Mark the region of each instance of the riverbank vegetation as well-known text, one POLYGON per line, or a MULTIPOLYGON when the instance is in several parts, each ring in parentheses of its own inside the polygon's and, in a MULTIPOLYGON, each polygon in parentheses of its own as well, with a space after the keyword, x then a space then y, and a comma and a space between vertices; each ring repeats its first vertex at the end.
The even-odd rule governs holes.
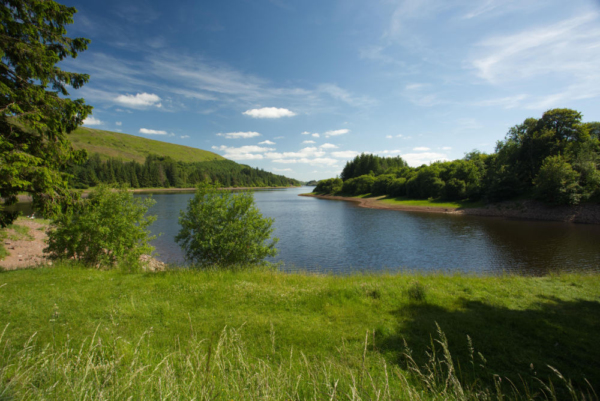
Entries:
POLYGON ((167 156, 151 155, 147 156, 143 164, 136 161, 125 161, 115 158, 102 159, 99 154, 95 154, 82 164, 71 166, 69 170, 71 177, 70 183, 73 188, 86 189, 102 183, 110 185, 128 185, 132 188, 180 188, 193 187, 203 182, 219 183, 226 187, 279 187, 300 186, 300 182, 296 180, 228 160, 216 160, 197 162, 188 162, 176 161, 172 158, 167 156))
POLYGON ((583 123, 581 113, 568 109, 555 109, 547 111, 540 119, 530 118, 510 129, 504 141, 499 141, 493 154, 486 154, 476 151, 470 152, 462 159, 449 162, 438 162, 414 168, 409 167, 400 157, 386 158, 364 153, 346 164, 340 177, 319 181, 314 193, 353 196, 364 194, 386 195, 390 198, 431 199, 446 201, 468 200, 493 202, 521 198, 533 198, 552 205, 574 205, 584 202, 600 203, 600 122, 583 123))
POLYGON ((0 272, 0 313, 3 331, 0 350, 0 398, 111 399, 186 398, 209 399, 502 399, 548 399, 598 399, 589 384, 600 383, 600 348, 595 335, 600 328, 600 275, 563 274, 544 277, 491 277, 403 274, 332 276, 286 273, 254 268, 198 271, 178 270, 155 273, 124 274, 118 270, 103 271, 86 269, 72 263, 57 263, 53 268, 0 272))

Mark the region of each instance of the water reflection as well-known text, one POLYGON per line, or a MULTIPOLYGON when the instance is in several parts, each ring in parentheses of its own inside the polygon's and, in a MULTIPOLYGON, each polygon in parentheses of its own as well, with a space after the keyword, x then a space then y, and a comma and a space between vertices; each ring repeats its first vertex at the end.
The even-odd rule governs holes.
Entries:
MULTIPOLYGON (((364 209, 348 202, 323 200, 296 196, 311 189, 301 188, 288 190, 258 191, 254 193, 256 203, 264 215, 274 218, 275 235, 281 239, 278 244, 279 254, 272 260, 284 262, 283 269, 341 273, 357 270, 379 271, 404 269, 408 270, 487 273, 507 272, 539 275, 554 271, 600 271, 600 226, 507 220, 493 218, 364 209)), ((192 194, 153 194, 157 203, 151 212, 159 217, 151 230, 164 233, 153 242, 161 256, 167 262, 181 263, 184 257, 173 239, 179 229, 177 221, 179 211, 185 207, 192 194)))

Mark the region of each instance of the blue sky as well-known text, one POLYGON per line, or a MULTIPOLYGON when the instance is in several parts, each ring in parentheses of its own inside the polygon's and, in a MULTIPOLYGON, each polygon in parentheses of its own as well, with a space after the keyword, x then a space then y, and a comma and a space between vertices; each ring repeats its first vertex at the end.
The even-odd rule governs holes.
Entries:
POLYGON ((347 160, 362 152, 403 157, 413 166, 437 160, 453 160, 474 149, 491 153, 510 127, 555 107, 573 108, 583 113, 585 121, 600 121, 600 4, 599 0, 543 1, 517 0, 437 0, 285 0, 159 1, 70 0, 64 3, 79 10, 67 34, 91 38, 92 44, 76 59, 63 62, 64 69, 91 74, 90 82, 71 96, 84 98, 95 108, 85 125, 210 150, 236 161, 302 180, 329 178, 339 174, 347 160))

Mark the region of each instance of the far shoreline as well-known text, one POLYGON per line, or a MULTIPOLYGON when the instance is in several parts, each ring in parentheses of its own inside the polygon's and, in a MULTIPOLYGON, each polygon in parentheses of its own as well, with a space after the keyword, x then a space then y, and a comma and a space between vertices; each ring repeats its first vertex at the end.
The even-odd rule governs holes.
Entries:
POLYGON ((548 206, 540 202, 532 200, 511 201, 489 204, 483 207, 466 208, 441 206, 420 206, 384 203, 380 201, 387 196, 364 198, 345 196, 340 196, 306 193, 298 196, 312 197, 327 200, 335 200, 353 202, 359 207, 372 209, 391 210, 410 212, 432 213, 494 217, 509 219, 526 220, 549 221, 582 224, 600 224, 600 205, 592 204, 583 204, 575 206, 548 206))
MULTIPOLYGON (((196 189, 196 187, 189 187, 187 188, 137 188, 133 189, 129 188, 128 190, 133 193, 158 193, 181 192, 194 192, 196 189)), ((221 190, 265 190, 278 189, 299 188, 300 186, 281 186, 277 187, 226 187, 218 188, 221 190)), ((17 195, 18 203, 25 203, 32 202, 32 197, 29 195, 17 195)), ((94 188, 81 191, 82 197, 86 197, 94 188)))

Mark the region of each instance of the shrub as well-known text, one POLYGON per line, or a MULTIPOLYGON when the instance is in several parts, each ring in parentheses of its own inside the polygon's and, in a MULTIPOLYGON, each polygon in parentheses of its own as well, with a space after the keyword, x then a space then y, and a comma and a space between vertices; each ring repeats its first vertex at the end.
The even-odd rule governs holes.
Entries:
POLYGON ((461 200, 465 198, 467 194, 467 187, 465 181, 454 178, 452 178, 448 181, 447 181, 444 187, 444 198, 448 200, 461 200))
POLYGON ((349 195, 356 195, 367 194, 371 192, 372 186, 376 179, 371 175, 363 175, 358 177, 357 177, 346 180, 343 184, 342 192, 349 195))
POLYGON ((390 183, 395 179, 395 175, 391 174, 384 174, 376 177, 371 189, 371 194, 376 196, 389 194, 387 190, 390 183))
POLYGON ((405 196, 406 194, 406 178, 402 177, 398 178, 396 178, 391 181, 388 185, 387 192, 388 195, 394 197, 398 197, 405 196))
POLYGON ((156 220, 156 216, 145 217, 148 210, 155 202, 150 198, 134 198, 132 193, 123 188, 116 190, 112 190, 106 186, 99 186, 91 192, 89 198, 81 201, 79 205, 59 215, 51 224, 51 229, 48 234, 49 238, 48 246, 45 250, 52 259, 73 259, 81 261, 90 266, 113 267, 122 262, 126 262, 126 266, 132 270, 140 267, 140 255, 149 254, 155 249, 147 243, 155 237, 149 237, 148 227, 156 220))
POLYGON ((198 266, 207 266, 214 265, 229 266, 243 264, 255 264, 270 256, 275 256, 277 252, 275 245, 279 239, 270 237, 273 231, 271 218, 264 218, 255 205, 252 193, 247 191, 241 192, 235 192, 224 190, 219 190, 216 185, 202 184, 197 189, 195 195, 189 202, 186 211, 181 211, 179 222, 181 228, 174 240, 181 245, 187 260, 198 266))
POLYGON ((334 194, 342 190, 343 181, 339 178, 330 178, 332 179, 320 180, 317 184, 313 192, 316 193, 334 194))

